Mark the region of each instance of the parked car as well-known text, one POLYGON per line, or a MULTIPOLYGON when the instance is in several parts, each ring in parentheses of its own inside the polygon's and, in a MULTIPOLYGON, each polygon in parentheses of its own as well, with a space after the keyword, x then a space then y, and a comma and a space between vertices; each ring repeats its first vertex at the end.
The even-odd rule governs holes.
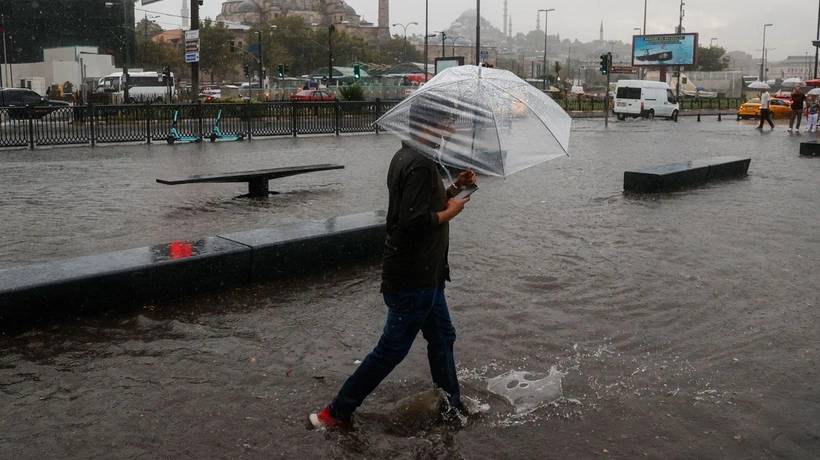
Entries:
MULTIPOLYGON (((760 102, 759 98, 755 98, 739 106, 737 113, 737 119, 758 119, 760 116, 760 102)), ((773 118, 789 118, 791 114, 790 100, 777 99, 773 98, 770 101, 770 110, 773 118)))
POLYGON ((60 108, 69 107, 69 102, 49 100, 32 90, 23 88, 0 88, 0 107, 9 107, 8 114, 11 119, 27 119, 29 116, 29 112, 26 108, 27 105, 32 107, 31 114, 32 118, 40 119, 60 108))
POLYGON ((624 120, 627 116, 635 118, 640 117, 653 119, 656 115, 676 120, 679 113, 679 106, 677 101, 668 85, 663 82, 640 80, 619 80, 615 94, 613 111, 619 120, 624 120))
POLYGON ((290 96, 290 101, 299 101, 322 102, 336 101, 335 95, 331 93, 326 90, 318 89, 309 89, 307 90, 302 90, 290 96))

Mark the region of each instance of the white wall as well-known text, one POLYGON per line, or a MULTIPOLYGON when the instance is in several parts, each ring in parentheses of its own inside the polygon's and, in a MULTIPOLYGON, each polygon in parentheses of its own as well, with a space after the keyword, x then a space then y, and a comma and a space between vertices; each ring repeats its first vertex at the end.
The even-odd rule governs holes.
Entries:
MULTIPOLYGON (((61 84, 69 80, 77 90, 82 84, 82 72, 80 64, 80 58, 85 68, 85 74, 87 78, 99 78, 110 74, 116 71, 113 62, 113 56, 97 54, 97 47, 63 47, 46 49, 44 51, 45 62, 14 64, 10 65, 13 75, 12 85, 5 81, 6 74, 4 74, 4 85, 9 86, 20 86, 20 80, 44 81, 46 86, 53 84, 61 84)), ((45 87, 41 92, 44 96, 45 87)))

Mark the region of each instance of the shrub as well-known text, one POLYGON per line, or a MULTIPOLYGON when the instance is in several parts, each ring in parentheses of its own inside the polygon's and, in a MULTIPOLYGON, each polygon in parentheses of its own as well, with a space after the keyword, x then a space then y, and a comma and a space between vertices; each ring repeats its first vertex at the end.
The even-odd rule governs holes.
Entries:
POLYGON ((364 101, 364 91, 362 87, 357 84, 347 86, 343 86, 339 88, 339 92, 343 100, 348 101, 364 101))

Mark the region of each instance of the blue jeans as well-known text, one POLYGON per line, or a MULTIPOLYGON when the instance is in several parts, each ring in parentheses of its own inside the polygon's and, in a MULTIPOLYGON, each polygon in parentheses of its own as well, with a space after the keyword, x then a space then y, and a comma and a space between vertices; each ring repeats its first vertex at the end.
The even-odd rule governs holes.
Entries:
POLYGON ((451 406, 461 408, 460 392, 453 352, 453 346, 456 336, 450 317, 443 289, 416 289, 384 294, 384 300, 388 307, 388 315, 382 336, 374 349, 364 360, 344 384, 330 406, 331 415, 340 420, 348 420, 365 399, 407 355, 419 331, 428 342, 427 352, 433 383, 448 393, 451 406))

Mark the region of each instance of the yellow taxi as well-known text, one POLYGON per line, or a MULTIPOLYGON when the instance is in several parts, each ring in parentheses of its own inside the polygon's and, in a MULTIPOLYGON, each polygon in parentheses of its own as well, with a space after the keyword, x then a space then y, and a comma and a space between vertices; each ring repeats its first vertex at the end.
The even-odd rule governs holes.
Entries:
MULTIPOLYGON (((760 102, 759 98, 754 98, 749 101, 741 105, 737 111, 737 119, 759 119, 760 113, 760 102)), ((790 118, 791 112, 790 101, 781 99, 772 98, 770 101, 770 108, 773 118, 790 118)))

